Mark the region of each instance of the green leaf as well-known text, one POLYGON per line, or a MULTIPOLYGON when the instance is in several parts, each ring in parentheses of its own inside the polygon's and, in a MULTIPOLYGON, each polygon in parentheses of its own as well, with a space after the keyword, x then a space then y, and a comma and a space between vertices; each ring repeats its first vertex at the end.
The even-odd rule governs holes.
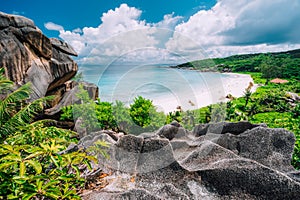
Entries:
POLYGON ((59 168, 59 164, 55 158, 51 155, 50 157, 53 162, 54 162, 55 166, 59 168))
POLYGON ((54 199, 59 199, 60 195, 61 195, 59 190, 57 189, 52 190, 50 193, 50 191, 46 192, 45 196, 50 197, 54 199))
POLYGON ((0 159, 0 161, 8 160, 12 161, 16 161, 21 162, 22 160, 21 156, 19 155, 13 154, 9 154, 11 155, 8 155, 0 159))
POLYGON ((18 163, 16 162, 4 162, 6 163, 1 163, 0 166, 0 170, 2 170, 11 166, 12 165, 14 165, 18 163))
POLYGON ((25 177, 15 176, 17 177, 13 177, 14 182, 20 185, 24 185, 25 184, 27 180, 26 181, 26 177, 25 177))
POLYGON ((7 197, 7 199, 18 199, 20 197, 13 195, 15 194, 9 194, 7 197))
POLYGON ((79 166, 73 165, 70 166, 76 171, 76 174, 77 178, 80 178, 80 171, 78 167, 79 166))
POLYGON ((37 194, 38 193, 33 193, 31 194, 27 194, 22 197, 22 200, 29 200, 37 194))
POLYGON ((76 191, 74 190, 69 190, 65 193, 66 194, 62 196, 62 199, 65 199, 72 195, 76 195, 76 191))
POLYGON ((46 189, 52 186, 55 186, 54 189, 56 186, 57 185, 61 182, 58 180, 52 180, 50 181, 41 188, 46 189))
POLYGON ((15 152, 13 146, 11 145, 5 144, 1 144, 3 145, 0 145, 1 150, 5 151, 7 153, 11 152, 15 152))
POLYGON ((36 157, 40 155, 43 155, 45 153, 42 151, 39 151, 35 152, 26 157, 24 160, 26 160, 36 157))
POLYGON ((37 179, 36 182, 36 187, 38 191, 41 191, 42 189, 42 187, 44 183, 44 181, 37 179))
POLYGON ((42 172, 42 168, 41 164, 37 161, 33 160, 26 160, 25 162, 31 165, 35 170, 37 174, 40 174, 42 172))
POLYGON ((26 169, 25 163, 24 162, 20 162, 20 167, 19 165, 20 169, 20 174, 19 172, 21 178, 22 177, 23 177, 25 173, 26 169))

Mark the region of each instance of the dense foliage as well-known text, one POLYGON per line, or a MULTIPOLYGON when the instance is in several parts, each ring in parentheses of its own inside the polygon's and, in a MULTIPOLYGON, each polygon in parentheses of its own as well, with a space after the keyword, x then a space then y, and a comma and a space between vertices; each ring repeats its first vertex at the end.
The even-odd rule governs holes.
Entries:
POLYGON ((289 54, 283 53, 278 53, 274 54, 252 54, 231 56, 226 58, 218 58, 203 60, 196 61, 183 64, 177 67, 184 67, 193 68, 201 70, 231 71, 232 72, 261 72, 263 77, 268 79, 271 78, 290 78, 300 80, 300 58, 289 54))
POLYGON ((72 142, 77 142, 74 138, 74 132, 50 126, 53 121, 47 120, 35 121, 35 117, 42 111, 46 103, 49 98, 42 98, 29 103, 27 101, 30 95, 30 85, 26 84, 16 89, 13 83, 5 78, 3 74, 3 69, 0 69, 0 146, 0 199, 80 199, 78 192, 85 187, 85 179, 81 177, 83 170, 90 167, 91 162, 97 162, 94 156, 88 155, 85 151, 81 150, 70 153, 59 153, 64 150, 72 142))
POLYGON ((164 113, 155 111, 156 109, 151 100, 146 99, 140 96, 136 97, 133 102, 129 107, 126 107, 124 103, 117 101, 115 103, 103 102, 99 99, 95 102, 89 98, 88 92, 80 85, 79 87, 79 91, 77 95, 81 102, 80 103, 65 107, 62 109, 61 120, 74 120, 76 121, 79 117, 82 121, 82 128, 85 128, 87 132, 89 132, 106 129, 110 129, 115 131, 128 133, 133 134, 138 134, 144 132, 150 131, 154 131, 164 125, 166 121, 164 113))

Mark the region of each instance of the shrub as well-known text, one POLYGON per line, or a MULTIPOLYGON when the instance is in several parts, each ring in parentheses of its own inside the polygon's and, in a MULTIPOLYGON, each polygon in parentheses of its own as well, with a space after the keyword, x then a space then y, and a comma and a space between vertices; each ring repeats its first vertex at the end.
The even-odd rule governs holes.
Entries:
MULTIPOLYGON (((5 78, 3 74, 3 69, 0 69, 0 92, 1 96, 0 101, 0 199, 80 199, 77 192, 84 187, 85 181, 81 176, 82 170, 91 167, 90 162, 97 162, 96 158, 87 154, 85 151, 81 150, 75 152, 63 154, 59 153, 67 147, 74 139, 72 139, 74 133, 70 131, 54 127, 47 127, 53 122, 50 120, 34 121, 36 116, 43 110, 47 101, 51 99, 50 97, 38 99, 30 103, 27 103, 30 93, 30 85, 26 84, 15 90, 13 83, 5 78)), ((82 96, 84 101, 85 96, 82 96)))
POLYGON ((130 108, 129 113, 132 120, 135 124, 131 125, 130 132, 131 130, 133 134, 136 134, 142 132, 153 131, 159 128, 165 124, 166 118, 163 112, 157 112, 155 106, 153 105, 151 100, 145 99, 143 97, 139 96, 134 99, 134 103, 130 105, 130 108))
POLYGON ((100 124, 101 129, 115 129, 117 128, 117 124, 115 118, 113 114, 113 108, 111 103, 107 102, 101 102, 99 98, 96 107, 96 115, 97 119, 100 124))

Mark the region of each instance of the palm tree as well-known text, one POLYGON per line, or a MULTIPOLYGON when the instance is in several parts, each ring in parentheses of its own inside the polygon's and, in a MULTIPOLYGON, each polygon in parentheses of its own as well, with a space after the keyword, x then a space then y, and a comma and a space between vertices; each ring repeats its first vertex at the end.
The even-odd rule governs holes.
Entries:
POLYGON ((35 115, 39 112, 43 110, 45 105, 46 101, 51 98, 47 97, 41 98, 29 103, 25 102, 29 100, 31 90, 30 83, 25 84, 20 87, 16 89, 16 87, 13 82, 7 79, 4 75, 4 68, 0 68, 0 141, 11 135, 17 131, 22 127, 26 126, 32 122, 35 115))

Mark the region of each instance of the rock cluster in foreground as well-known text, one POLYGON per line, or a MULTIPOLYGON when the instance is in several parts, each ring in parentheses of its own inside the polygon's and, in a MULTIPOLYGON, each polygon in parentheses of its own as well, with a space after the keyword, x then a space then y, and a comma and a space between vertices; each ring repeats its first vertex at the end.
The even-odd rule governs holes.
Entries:
POLYGON ((253 125, 247 122, 239 123, 223 123, 209 124, 195 127, 193 132, 188 131, 176 124, 163 126, 157 133, 142 134, 138 136, 128 135, 117 137, 110 137, 113 133, 109 131, 102 131, 85 136, 80 141, 77 147, 87 148, 99 140, 105 140, 112 144, 108 150, 110 158, 106 159, 99 155, 99 168, 109 175, 103 179, 107 184, 103 189, 90 191, 83 194, 83 199, 154 199, 262 199, 297 199, 300 195, 300 188, 299 177, 290 164, 295 140, 294 134, 283 129, 271 129, 261 125, 253 125))

